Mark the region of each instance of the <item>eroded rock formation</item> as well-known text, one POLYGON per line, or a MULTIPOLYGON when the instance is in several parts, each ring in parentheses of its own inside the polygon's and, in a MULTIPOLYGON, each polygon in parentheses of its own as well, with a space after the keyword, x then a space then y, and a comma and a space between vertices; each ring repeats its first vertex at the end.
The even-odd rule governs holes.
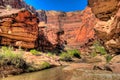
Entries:
POLYGON ((95 26, 96 35, 98 36, 99 40, 103 43, 107 50, 111 53, 120 53, 120 4, 119 0, 99 0, 97 1, 93 0, 89 0, 89 5, 91 6, 93 13, 97 16, 98 20, 96 25, 95 26), (95 1, 93 2, 90 1, 95 1), (108 21, 105 21, 106 20, 108 21))
POLYGON ((0 6, 6 7, 6 9, 9 5, 11 8, 15 8, 20 9, 24 8, 34 13, 36 12, 34 8, 32 6, 28 5, 22 0, 0 0, 0 6))
POLYGON ((92 9, 93 12, 96 16, 98 18, 101 20, 107 21, 108 20, 112 17, 110 16, 114 16, 116 13, 118 9, 118 4, 119 0, 89 0, 88 5, 89 3, 89 5, 92 9))
MULTIPOLYGON (((67 13, 63 12, 49 11, 45 12, 46 15, 46 19, 42 19, 42 21, 46 22, 44 32, 46 35, 49 41, 53 44, 57 44, 57 37, 56 33, 59 32, 64 31, 64 34, 59 38, 62 40, 63 44, 66 43, 67 43, 67 46, 70 47, 75 48, 79 48, 89 41, 89 40, 94 38, 94 32, 93 28, 95 24, 96 20, 95 16, 93 15, 95 14, 92 14, 91 10, 88 6, 84 11, 68 12, 67 13)), ((40 15, 41 13, 39 12, 43 12, 45 11, 38 11, 40 15)), ((40 26, 44 25, 40 23, 40 26)))
POLYGON ((5 9, 0 9, 0 30, 1 42, 0 44, 9 45, 16 46, 20 46, 26 48, 34 48, 38 45, 36 45, 36 41, 38 37, 38 20, 35 14, 33 14, 27 10, 12 9, 9 11, 5 9))

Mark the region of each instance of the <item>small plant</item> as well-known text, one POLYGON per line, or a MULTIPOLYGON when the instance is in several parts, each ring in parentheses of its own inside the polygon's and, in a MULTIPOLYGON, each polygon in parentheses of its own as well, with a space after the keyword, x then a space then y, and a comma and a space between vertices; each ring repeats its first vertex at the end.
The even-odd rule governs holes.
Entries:
POLYGON ((66 52, 72 56, 70 57, 75 57, 80 58, 80 50, 79 52, 76 48, 75 50, 69 50, 66 52))
POLYGON ((93 57, 97 56, 97 54, 94 50, 91 54, 92 58, 93 57))
POLYGON ((7 47, 3 46, 1 49, 1 53, 0 54, 2 57, 11 59, 16 58, 21 58, 22 56, 22 54, 18 53, 14 53, 13 47, 7 47))
POLYGON ((106 55, 107 53, 107 52, 104 47, 99 43, 101 42, 95 41, 93 45, 94 49, 96 53, 100 53, 102 55, 106 55))
POLYGON ((54 54, 50 52, 49 53, 48 51, 47 56, 52 57, 54 56, 54 54))
POLYGON ((69 54, 65 52, 64 52, 60 54, 60 59, 64 61, 71 61, 72 60, 72 56, 69 54))
POLYGON ((42 62, 41 65, 42 70, 43 69, 50 68, 51 67, 50 63, 46 62, 42 62))
POLYGON ((1 51, 0 56, 1 56, 0 61, 0 65, 13 65, 18 68, 22 68, 25 67, 26 62, 23 60, 22 56, 23 55, 19 53, 15 53, 13 49, 13 47, 7 47, 3 46, 0 50, 1 51))
POLYGON ((11 10, 13 8, 9 5, 7 5, 6 8, 7 10, 11 10))
POLYGON ((107 55, 106 58, 107 63, 109 63, 113 57, 111 55, 107 55))
POLYGON ((29 51, 31 52, 29 53, 32 53, 34 55, 40 55, 40 52, 36 51, 38 50, 33 49, 29 51))

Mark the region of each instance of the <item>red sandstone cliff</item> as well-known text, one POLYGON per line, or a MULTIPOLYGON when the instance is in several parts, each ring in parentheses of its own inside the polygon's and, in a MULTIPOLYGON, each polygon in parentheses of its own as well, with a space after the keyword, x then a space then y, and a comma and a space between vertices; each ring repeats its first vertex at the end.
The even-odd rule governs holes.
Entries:
MULTIPOLYGON (((46 36, 48 39, 52 44, 56 44, 57 42, 57 37, 56 33, 60 31, 61 30, 65 31, 63 32, 65 33, 61 36, 61 40, 65 41, 66 43, 67 41, 67 45, 68 47, 81 48, 79 47, 85 45, 85 42, 86 44, 89 40, 94 38, 94 32, 93 28, 95 24, 96 20, 95 16, 92 13, 91 9, 88 6, 84 11, 68 12, 67 13, 63 12, 49 11, 45 12, 46 16, 46 19, 45 19, 41 21, 45 21, 47 22, 46 25, 45 32, 43 32, 47 35, 46 36)), ((40 12, 39 10, 38 12, 40 12)))
POLYGON ((95 26, 96 36, 97 34, 98 38, 103 44, 110 53, 120 53, 120 1, 118 0, 96 0, 98 1, 94 0, 89 0, 89 5, 92 9, 93 13, 95 14, 98 19, 97 24, 95 26))
POLYGON ((37 46, 36 43, 38 36, 38 20, 35 14, 33 14, 27 10, 14 9, 8 10, 4 9, 0 9, 0 34, 1 38, 0 39, 1 43, 0 44, 9 45, 16 46, 20 46, 26 48, 35 48, 37 46))

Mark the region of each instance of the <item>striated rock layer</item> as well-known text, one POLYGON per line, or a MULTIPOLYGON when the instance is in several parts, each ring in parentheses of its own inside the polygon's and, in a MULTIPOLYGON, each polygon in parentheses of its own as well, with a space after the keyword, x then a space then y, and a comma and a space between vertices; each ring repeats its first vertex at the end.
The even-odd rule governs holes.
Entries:
POLYGON ((1 40, 0 44, 9 45, 16 46, 20 46, 26 48, 34 48, 38 45, 36 45, 36 41, 38 37, 38 20, 36 16, 36 15, 33 14, 27 10, 12 9, 9 11, 8 11, 4 9, 0 9, 0 34, 1 38, 0 40, 1 40))
POLYGON ((32 6, 28 5, 22 0, 0 0, 0 6, 6 7, 6 8, 10 6, 11 8, 15 8, 20 9, 24 8, 30 11, 35 13, 36 12, 34 8, 32 6))
POLYGON ((98 18, 101 20, 107 21, 108 20, 112 17, 110 16, 114 16, 116 13, 118 9, 118 4, 119 0, 89 0, 88 3, 88 4, 92 9, 93 12, 96 16, 98 18))
MULTIPOLYGON (((59 37, 55 34, 58 32, 64 31, 64 34, 60 36, 61 41, 63 44, 66 43, 68 47, 77 48, 79 49, 81 46, 86 45, 84 44, 90 41, 88 40, 94 39, 94 32, 93 28, 95 24, 96 20, 95 16, 94 15, 89 7, 87 7, 84 11, 68 12, 67 13, 63 12, 49 11, 45 12, 46 16, 44 15, 43 19, 41 20, 47 23, 46 24, 42 24, 42 21, 39 26, 47 26, 44 29, 44 34, 45 32, 46 36, 51 43, 53 44, 57 44, 58 43, 57 41, 57 37, 59 37)), ((40 14, 44 12, 45 11, 38 11, 39 13, 40 14)))
POLYGON ((91 6, 93 13, 97 16, 98 20, 96 25, 95 26, 96 35, 98 36, 99 40, 103 43, 107 50, 111 53, 120 53, 120 4, 119 0, 96 0, 98 1, 93 0, 89 0, 89 5, 91 6), (95 2, 90 2, 93 1, 95 2), (106 18, 108 19, 105 19, 106 18), (106 20, 108 21, 105 21, 106 20))

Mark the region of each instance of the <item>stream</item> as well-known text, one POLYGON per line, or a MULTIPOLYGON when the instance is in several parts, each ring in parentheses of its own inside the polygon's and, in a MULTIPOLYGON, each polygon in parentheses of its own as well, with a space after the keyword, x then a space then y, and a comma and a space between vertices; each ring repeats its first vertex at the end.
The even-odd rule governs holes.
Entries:
POLYGON ((36 72, 28 73, 23 74, 15 76, 10 76, 6 78, 0 79, 1 80, 120 80, 120 74, 117 74, 107 71, 91 70, 80 69, 70 70, 68 67, 66 71, 65 68, 67 67, 54 67, 56 68, 52 68, 36 72))
POLYGON ((27 73, 15 76, 13 76, 1 79, 0 80, 64 80, 65 78, 64 77, 64 73, 62 71, 62 67, 55 67, 57 68, 53 68, 40 71, 37 72, 27 73))

